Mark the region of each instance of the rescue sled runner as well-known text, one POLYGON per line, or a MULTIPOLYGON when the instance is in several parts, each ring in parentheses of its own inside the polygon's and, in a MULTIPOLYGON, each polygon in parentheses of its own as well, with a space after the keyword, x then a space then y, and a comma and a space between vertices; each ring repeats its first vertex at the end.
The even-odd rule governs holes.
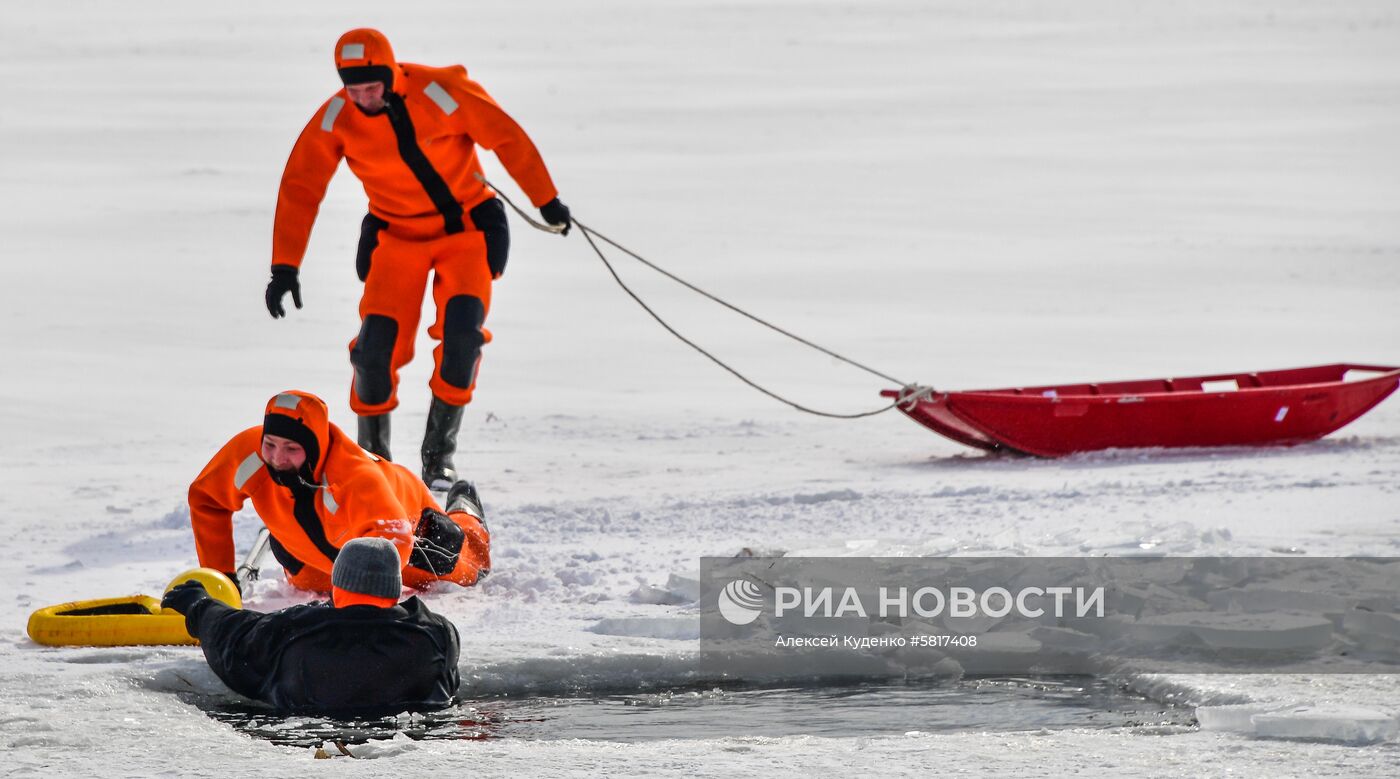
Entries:
MULTIPOLYGON (((1253 446, 1301 443, 1320 438, 1350 423, 1392 393, 1400 382, 1400 368, 1350 364, 1332 364, 1297 369, 1146 380, 949 392, 930 392, 897 407, 910 418, 950 439, 977 448, 1052 457, 1110 448, 1253 446)), ((899 390, 885 390, 883 397, 900 398, 899 390)))

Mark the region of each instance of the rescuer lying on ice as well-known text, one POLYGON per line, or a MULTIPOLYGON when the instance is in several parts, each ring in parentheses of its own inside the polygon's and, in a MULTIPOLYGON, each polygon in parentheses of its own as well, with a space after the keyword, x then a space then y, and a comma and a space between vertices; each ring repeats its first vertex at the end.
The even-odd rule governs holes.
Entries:
POLYGON ((381 538, 356 538, 345 544, 334 563, 332 602, 295 606, 268 614, 233 608, 213 599, 199 581, 184 582, 167 593, 161 605, 184 614, 189 634, 200 640, 205 657, 215 674, 231 689, 247 697, 261 700, 286 713, 371 717, 442 708, 452 704, 458 685, 459 635, 454 625, 444 617, 433 613, 415 596, 398 603, 402 588, 398 550, 392 542, 381 538))
POLYGON ((443 512, 423 482, 407 469, 367 452, 328 419, 327 406, 319 397, 300 391, 286 391, 268 400, 262 425, 244 430, 222 447, 189 488, 189 508, 200 565, 228 573, 236 568, 231 516, 249 500, 271 534, 270 545, 289 582, 302 589, 330 593, 332 567, 343 546, 353 539, 372 536, 389 540, 399 552, 404 584, 418 588, 440 579, 468 587, 487 574, 490 565, 488 533, 475 489, 468 481, 457 481, 448 492, 443 512))

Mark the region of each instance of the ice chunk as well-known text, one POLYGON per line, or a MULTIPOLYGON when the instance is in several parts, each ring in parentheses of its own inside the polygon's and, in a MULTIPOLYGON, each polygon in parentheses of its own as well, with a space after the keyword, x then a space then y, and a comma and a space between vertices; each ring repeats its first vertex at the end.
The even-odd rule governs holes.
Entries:
POLYGON ((1215 612, 1186 612, 1141 618, 1132 628, 1132 637, 1139 642, 1159 644, 1190 636, 1218 649, 1281 651, 1315 650, 1329 645, 1333 639, 1333 624, 1327 619, 1319 616, 1284 614, 1246 614, 1215 612))
POLYGON ((665 588, 677 596, 685 598, 685 602, 697 602, 700 598, 700 584, 698 576, 690 577, 677 574, 670 574, 665 588))
POLYGON ((1095 635, 1071 629, 1045 626, 1039 626, 1029 632, 1029 637, 1039 642, 1047 648, 1076 651, 1092 651, 1100 645, 1100 638, 1095 635))
POLYGON ((1254 716, 1276 709, 1276 706, 1260 704, 1230 704, 1232 705, 1198 706, 1195 713, 1202 730, 1253 735, 1255 731, 1254 716))
POLYGON ((606 618, 587 629, 591 632, 603 635, 638 637, 677 640, 698 640, 700 636, 700 621, 693 617, 634 617, 630 618, 606 618))
POLYGON ((1355 610, 1346 613, 1342 621, 1342 630, 1350 637, 1356 640, 1363 648, 1382 651, 1394 650, 1400 642, 1400 617, 1392 614, 1355 610))
POLYGON ((1148 583, 1144 586, 1123 585, 1115 589, 1111 597, 1111 607, 1118 612, 1141 617, 1156 614, 1167 614, 1181 612, 1191 612, 1204 610, 1208 607, 1205 602, 1154 583, 1148 583))
POLYGON ((693 602, 667 588, 646 584, 642 584, 629 594, 629 602, 648 605, 676 605, 693 602))
POLYGON ((1394 613, 1400 610, 1400 598, 1394 595, 1373 595, 1356 600, 1355 607, 1375 612, 1394 613))
POLYGON ((1328 705, 1307 705, 1279 711, 1256 714, 1253 718, 1256 736, 1298 739, 1319 739, 1361 744, 1375 743, 1393 739, 1400 735, 1400 724, 1394 715, 1374 709, 1336 704, 1328 705))
POLYGON ((1216 591, 1208 594, 1207 599, 1211 609, 1221 611, 1236 611, 1252 613, 1284 611, 1306 613, 1343 613, 1351 607, 1342 597, 1325 593, 1278 589, 1259 588, 1240 590, 1236 589, 1216 591))
POLYGON ((1329 740, 1360 744, 1376 743, 1400 737, 1400 721, 1391 713, 1375 709, 1337 704, 1303 705, 1286 707, 1264 704, 1238 704, 1234 705, 1203 706, 1196 708, 1196 716, 1203 730, 1235 733, 1273 738, 1329 740))
POLYGON ((331 742, 326 742, 322 748, 328 752, 330 757, 335 757, 341 753, 356 759, 375 759, 398 756, 419 749, 421 744, 402 732, 394 734, 393 739, 383 740, 372 740, 365 743, 346 747, 342 749, 331 742))
POLYGON ((1068 628, 1083 632, 1088 632, 1106 639, 1116 639, 1131 634, 1132 628, 1137 623, 1134 617, 1123 614, 1107 614, 1104 618, 1090 617, 1067 617, 1062 620, 1063 625, 1068 628))
POLYGON ((1002 668, 1010 666, 1027 667, 1044 653, 1040 642, 1022 633, 1014 632, 995 632, 976 636, 976 646, 962 646, 950 645, 942 650, 950 657, 958 661, 968 673, 979 673, 981 669, 1002 668))

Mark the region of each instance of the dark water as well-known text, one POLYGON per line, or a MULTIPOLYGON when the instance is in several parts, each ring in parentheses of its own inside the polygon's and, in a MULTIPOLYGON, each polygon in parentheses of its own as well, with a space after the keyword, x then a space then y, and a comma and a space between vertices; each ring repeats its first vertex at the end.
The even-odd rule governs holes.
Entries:
POLYGON ((840 737, 897 734, 908 732, 997 731, 1080 728, 1105 729, 1140 729, 1146 732, 1173 732, 1195 726, 1192 709, 1155 703, 1108 681, 1087 677, 988 678, 909 684, 872 683, 855 685, 770 688, 692 688, 659 693, 470 700, 443 711, 371 721, 342 721, 305 717, 279 717, 268 710, 208 700, 194 701, 211 716, 251 736, 283 745, 317 746, 328 740, 352 744, 404 734, 416 740, 545 739, 587 739, 622 742, 669 739, 804 735, 840 737))

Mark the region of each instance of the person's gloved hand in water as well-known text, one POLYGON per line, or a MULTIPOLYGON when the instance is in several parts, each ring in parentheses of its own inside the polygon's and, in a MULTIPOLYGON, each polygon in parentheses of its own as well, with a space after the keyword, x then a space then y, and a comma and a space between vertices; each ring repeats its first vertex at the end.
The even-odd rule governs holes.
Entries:
POLYGON ((163 608, 169 608, 185 616, 199 601, 212 597, 201 582, 190 580, 177 585, 164 595, 161 604, 163 608))

